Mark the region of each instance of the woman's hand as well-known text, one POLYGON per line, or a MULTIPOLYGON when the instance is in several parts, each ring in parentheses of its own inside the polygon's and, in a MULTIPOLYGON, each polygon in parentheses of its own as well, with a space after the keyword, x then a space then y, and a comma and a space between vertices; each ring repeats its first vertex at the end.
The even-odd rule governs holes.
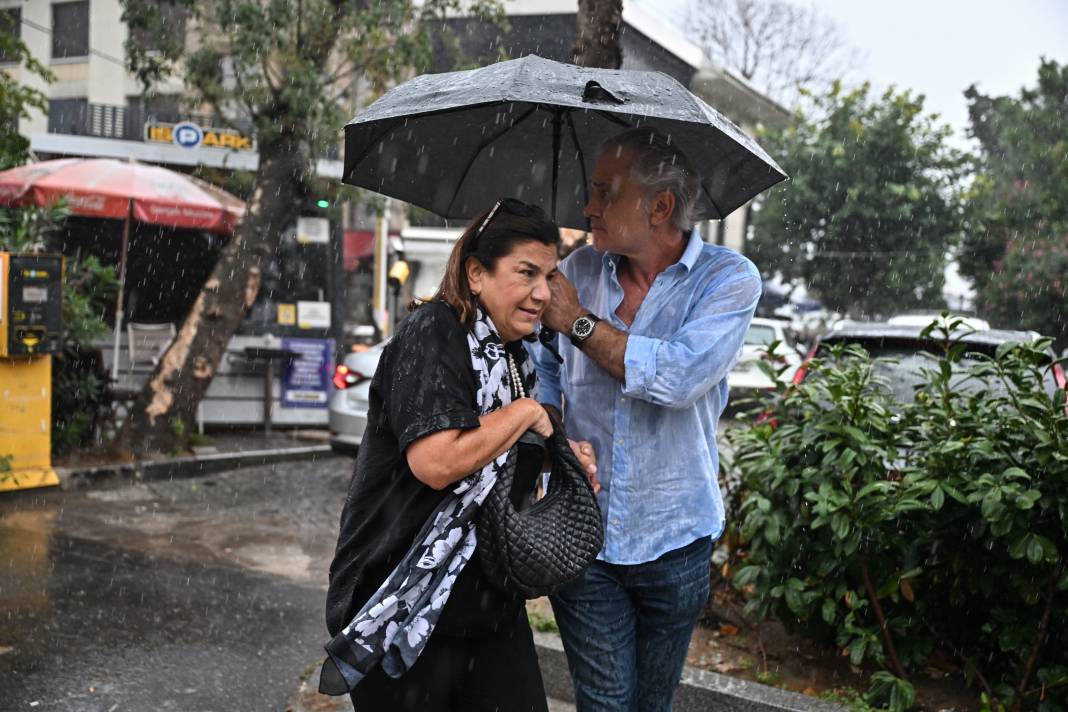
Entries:
POLYGON ((517 399, 513 404, 529 409, 529 421, 528 428, 545 438, 551 437, 553 433, 553 425, 545 408, 538 402, 530 398, 517 399))
POLYGON ((597 494, 601 489, 597 476, 596 455, 593 447, 591 443, 587 441, 582 441, 578 442, 568 439, 569 445, 574 453, 587 476, 594 494, 597 494))
POLYGON ((552 424, 543 406, 528 397, 516 400, 504 407, 479 417, 480 428, 441 430, 419 438, 409 445, 405 453, 410 469, 415 477, 432 488, 440 490, 479 470, 517 442, 526 430, 532 430, 545 437, 552 436, 552 424))

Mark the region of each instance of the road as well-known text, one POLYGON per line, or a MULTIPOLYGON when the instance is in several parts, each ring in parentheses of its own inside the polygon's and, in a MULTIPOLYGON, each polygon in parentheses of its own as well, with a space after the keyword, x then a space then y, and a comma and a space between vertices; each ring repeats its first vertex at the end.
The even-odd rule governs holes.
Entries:
POLYGON ((324 638, 323 609, 326 574, 351 465, 348 459, 330 458, 313 463, 301 462, 232 471, 204 478, 68 493, 50 489, 0 498, 0 710, 46 710, 118 712, 122 710, 246 711, 285 710, 295 695, 300 679, 321 661, 324 638))
MULTIPOLYGON (((338 520, 351 473, 351 458, 332 458, 239 469, 206 477, 67 492, 49 489, 0 496, 0 711, 109 712, 171 710, 186 712, 330 712, 352 709, 345 699, 334 705, 307 690, 314 685, 326 638, 323 613, 328 568, 336 538, 338 520)), ((573 712, 573 706, 550 700, 550 712, 573 712)))

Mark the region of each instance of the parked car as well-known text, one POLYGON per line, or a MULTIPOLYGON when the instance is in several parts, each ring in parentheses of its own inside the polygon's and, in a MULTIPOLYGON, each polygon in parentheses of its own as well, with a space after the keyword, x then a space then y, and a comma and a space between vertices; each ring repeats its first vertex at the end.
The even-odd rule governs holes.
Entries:
MULTIPOLYGON (((911 312, 892 316, 886 324, 897 326, 915 326, 924 328, 934 320, 940 318, 940 313, 934 312, 911 312)), ((949 318, 960 322, 964 328, 977 331, 990 329, 990 324, 986 320, 972 316, 952 314, 949 318)))
POLYGON ((753 319, 744 339, 741 356, 728 376, 728 384, 732 398, 747 392, 774 389, 774 381, 758 366, 761 360, 767 358, 767 347, 776 342, 780 342, 774 353, 777 366, 787 366, 781 377, 783 381, 789 381, 802 363, 802 354, 794 337, 789 322, 782 320, 757 317, 753 319))
POLYGON ((366 349, 348 353, 340 364, 336 366, 333 381, 334 388, 329 405, 330 442, 332 450, 340 454, 356 456, 367 422, 370 384, 387 340, 366 349))
MULTIPOLYGON (((846 343, 863 347, 873 359, 890 359, 876 363, 876 374, 884 378, 897 399, 906 403, 913 402, 917 386, 925 381, 921 370, 932 365, 930 356, 941 353, 941 341, 934 335, 923 337, 922 332, 929 322, 922 324, 907 324, 884 322, 843 322, 819 339, 807 358, 825 356, 832 345, 846 343)), ((1009 342, 1031 342, 1040 337, 1036 332, 987 329, 962 333, 953 337, 967 344, 970 352, 993 356, 1000 345, 1009 342)), ((1065 388, 1065 372, 1058 363, 1050 371, 1046 389, 1052 394, 1055 388, 1065 388)), ((960 387, 965 389, 985 387, 981 382, 961 379, 960 387)), ((801 383, 808 373, 803 363, 794 376, 794 383, 801 383)), ((1054 360, 1055 354, 1050 350, 1050 361, 1054 360)))

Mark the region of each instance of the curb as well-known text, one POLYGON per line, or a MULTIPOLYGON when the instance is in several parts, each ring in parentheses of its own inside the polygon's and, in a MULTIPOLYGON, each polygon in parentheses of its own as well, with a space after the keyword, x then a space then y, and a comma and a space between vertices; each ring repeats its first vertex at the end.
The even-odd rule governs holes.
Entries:
MULTIPOLYGON (((686 666, 672 706, 673 712, 705 712, 713 709, 719 712, 847 712, 848 708, 827 701, 749 681, 730 677, 686 666)), ((534 632, 534 638, 546 692, 549 697, 574 703, 574 692, 561 640, 557 635, 534 632)))
POLYGON ((103 485, 191 478, 215 473, 221 471, 298 460, 313 460, 334 456, 329 444, 303 447, 281 448, 230 453, 218 453, 181 457, 168 460, 150 460, 95 467, 58 467, 54 468, 60 480, 60 488, 66 490, 76 490, 103 485))

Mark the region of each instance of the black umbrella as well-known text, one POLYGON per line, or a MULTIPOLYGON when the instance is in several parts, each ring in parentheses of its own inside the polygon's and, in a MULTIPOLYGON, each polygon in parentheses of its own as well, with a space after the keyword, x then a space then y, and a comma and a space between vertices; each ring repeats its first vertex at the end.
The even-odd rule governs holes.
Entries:
POLYGON ((760 192, 786 178, 784 171, 749 136, 671 77, 659 72, 594 69, 559 63, 533 55, 468 71, 418 76, 389 91, 346 126, 344 182, 369 189, 430 210, 446 218, 469 219, 503 195, 542 205, 562 226, 585 229, 588 225, 581 211, 588 197, 588 180, 598 148, 604 140, 632 126, 652 126, 669 135, 690 159, 702 176, 701 210, 705 218, 722 218, 760 192))

